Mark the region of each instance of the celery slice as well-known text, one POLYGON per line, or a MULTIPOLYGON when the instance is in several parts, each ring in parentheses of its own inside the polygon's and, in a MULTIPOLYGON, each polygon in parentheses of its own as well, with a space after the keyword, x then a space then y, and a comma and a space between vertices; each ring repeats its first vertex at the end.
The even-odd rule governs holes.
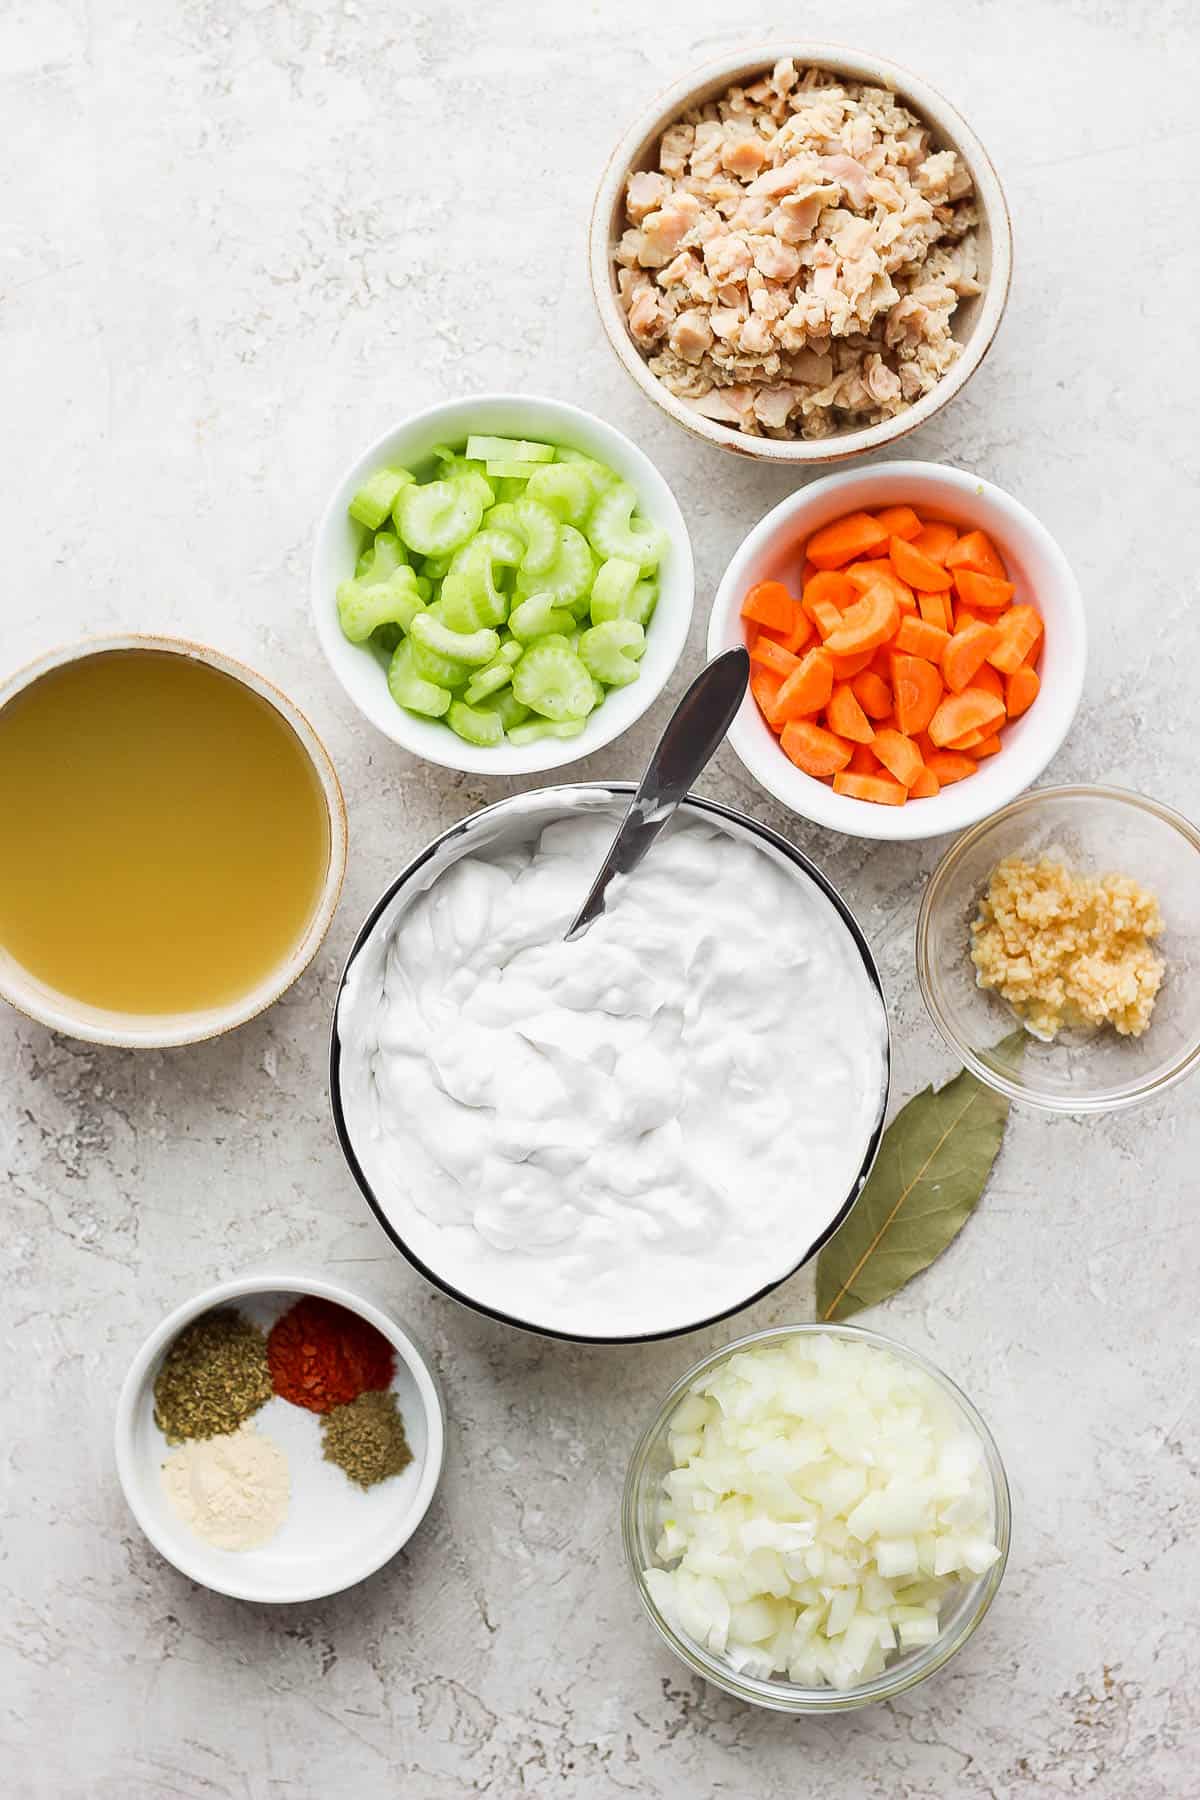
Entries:
POLYGON ((339 623, 345 638, 354 643, 364 643, 383 624, 395 624, 408 631, 414 617, 423 607, 415 573, 408 565, 401 565, 387 580, 370 582, 353 579, 339 584, 336 595, 339 623))
POLYGON ((446 720, 452 730, 467 742, 480 747, 491 747, 501 742, 504 736, 504 725, 496 713, 477 710, 463 700, 452 701, 446 714, 446 720))
POLYGON ((585 528, 588 540, 599 554, 606 559, 616 557, 636 561, 643 571, 657 567, 666 549, 667 539, 665 532, 646 521, 634 518, 638 497, 631 485, 622 482, 600 495, 593 507, 585 528))
POLYGON ((388 687, 393 699, 403 708, 434 718, 443 716, 450 706, 452 696, 446 689, 421 677, 413 666, 413 647, 410 640, 404 640, 393 654, 388 674, 388 687))
POLYGON ((509 687, 500 691, 482 703, 480 710, 495 713, 500 719, 505 731, 509 731, 514 726, 522 723, 531 717, 530 709, 518 701, 509 687))
POLYGON ((537 467, 528 478, 525 497, 541 502, 565 522, 575 526, 583 526, 596 499, 592 484, 586 472, 580 466, 556 463, 537 467))
POLYGON ((629 559, 614 557, 606 560, 597 573, 590 595, 590 610, 593 623, 600 623, 607 619, 629 616, 627 610, 640 577, 640 564, 629 559))
POLYGON ((523 554, 523 540, 517 533, 498 529, 480 532, 454 556, 442 585, 440 600, 446 623, 456 630, 471 631, 483 626, 498 626, 504 622, 509 610, 507 597, 500 591, 495 572, 497 566, 515 566, 523 554))
POLYGON ((494 479, 509 479, 525 481, 538 469, 547 466, 544 464, 511 460, 492 460, 485 465, 487 477, 494 479))
POLYGON ((625 686, 636 680, 639 673, 637 663, 644 653, 646 640, 643 628, 632 620, 614 619, 597 624, 583 633, 579 648, 580 659, 591 675, 609 686, 625 686))
POLYGON ((619 482, 620 478, 615 471, 589 455, 569 447, 559 447, 557 454, 557 462, 570 464, 582 470, 586 475, 592 488, 594 497, 598 495, 619 482))
POLYGON ((397 522, 405 542, 423 555, 436 556, 443 555, 464 545, 480 527, 484 505, 483 500, 469 479, 441 480, 405 488, 400 497, 397 508, 397 522))
POLYGON ((538 591, 515 606, 509 615, 508 627, 516 639, 526 642, 550 634, 567 633, 572 629, 573 619, 571 612, 556 607, 553 594, 538 591))
POLYGON ((470 705, 475 705, 511 684, 512 674, 512 665, 506 661, 496 660, 472 676, 464 692, 464 700, 470 705))
POLYGON ((351 517, 373 531, 378 530, 390 514, 402 489, 414 482, 414 476, 407 469, 396 467, 385 467, 374 474, 357 490, 349 504, 348 510, 351 517))
POLYGON ((500 639, 494 630, 482 628, 469 633, 460 632, 450 628, 430 611, 422 611, 413 620, 411 630, 414 643, 438 655, 472 667, 477 667, 489 663, 498 655, 500 639))
POLYGON ((518 700, 542 716, 557 722, 585 717, 594 709, 595 699, 590 672, 578 654, 543 640, 529 647, 513 671, 512 689, 518 700))
POLYGON ((537 574, 549 568, 553 562, 559 547, 560 524, 557 516, 552 510, 536 500, 526 496, 516 502, 513 507, 518 527, 522 534, 525 548, 521 563, 522 570, 531 574, 537 574))
POLYGON ((594 578, 594 563, 587 541, 582 534, 571 526, 565 524, 559 527, 558 543, 553 562, 545 569, 533 573, 522 566, 517 579, 517 592, 523 599, 536 592, 549 592, 558 604, 567 605, 590 594, 594 578))
POLYGON ((582 718, 574 718, 557 721, 541 718, 511 727, 508 732, 509 741, 518 746, 524 746, 545 738, 568 739, 581 735, 585 728, 586 720, 582 718))
POLYGON ((555 458, 555 446, 542 442, 474 434, 468 437, 465 455, 470 459, 486 463, 492 461, 512 461, 536 464, 552 462, 555 458))

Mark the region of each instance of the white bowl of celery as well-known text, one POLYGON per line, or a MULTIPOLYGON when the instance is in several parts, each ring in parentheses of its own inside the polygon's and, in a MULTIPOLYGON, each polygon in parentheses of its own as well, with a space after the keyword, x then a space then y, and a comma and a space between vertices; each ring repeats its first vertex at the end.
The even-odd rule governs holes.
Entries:
POLYGON ((591 753, 626 730, 660 694, 684 647, 692 611, 693 571, 689 539, 678 505, 661 475, 629 440, 602 421, 566 402, 495 395, 439 405, 392 430, 359 456, 338 484, 316 535, 312 600, 319 638, 334 671, 357 706, 387 737, 431 761, 464 770, 509 774, 547 770, 591 753))

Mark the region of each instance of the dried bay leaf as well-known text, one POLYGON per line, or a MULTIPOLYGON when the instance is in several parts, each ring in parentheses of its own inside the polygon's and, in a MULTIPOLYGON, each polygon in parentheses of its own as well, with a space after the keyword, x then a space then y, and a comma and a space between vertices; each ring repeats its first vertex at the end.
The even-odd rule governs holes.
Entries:
MULTIPOLYGON (((838 1321, 890 1297, 937 1258, 960 1231, 982 1195, 1003 1138, 1010 1103, 964 1069, 940 1089, 925 1088, 906 1103, 884 1133, 874 1168, 850 1214, 818 1255, 816 1291, 818 1316, 822 1322, 838 1321)), ((1025 1033, 1015 1033, 998 1048, 1019 1055, 1025 1033)))

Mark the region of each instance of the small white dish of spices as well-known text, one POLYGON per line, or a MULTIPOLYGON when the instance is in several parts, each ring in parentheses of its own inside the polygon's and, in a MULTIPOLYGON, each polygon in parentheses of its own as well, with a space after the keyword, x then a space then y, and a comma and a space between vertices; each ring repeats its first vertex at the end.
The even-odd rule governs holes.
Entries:
POLYGON ((405 1328, 378 1304, 343 1284, 289 1273, 226 1280, 178 1308, 147 1339, 129 1371, 118 1403, 115 1444, 119 1478, 135 1519, 157 1550, 189 1578, 233 1597, 276 1603, 313 1600, 341 1590, 373 1573, 406 1543, 428 1509, 444 1460, 444 1413, 435 1375, 405 1328))

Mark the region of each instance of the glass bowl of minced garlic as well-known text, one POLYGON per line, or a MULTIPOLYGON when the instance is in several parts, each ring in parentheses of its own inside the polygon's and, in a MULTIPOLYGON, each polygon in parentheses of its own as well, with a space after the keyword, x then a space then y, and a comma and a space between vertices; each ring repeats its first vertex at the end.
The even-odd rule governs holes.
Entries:
POLYGON ((1120 1109, 1159 1094, 1200 1064, 1200 830, 1177 812, 1147 797, 1115 788, 1079 785, 1035 790, 961 836, 938 864, 925 889, 917 926, 917 968, 925 1004, 947 1043, 979 1078, 1009 1098, 1056 1112, 1086 1114, 1120 1109))

